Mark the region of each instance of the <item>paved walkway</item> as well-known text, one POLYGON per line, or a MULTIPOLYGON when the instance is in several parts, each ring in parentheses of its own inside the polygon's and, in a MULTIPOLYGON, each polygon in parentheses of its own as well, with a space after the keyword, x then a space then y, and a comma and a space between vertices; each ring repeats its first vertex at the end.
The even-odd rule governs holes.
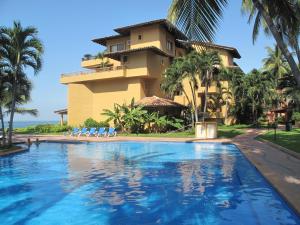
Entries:
POLYGON ((222 142, 233 143, 239 147, 240 149, 246 156, 256 167, 263 175, 286 200, 300 215, 300 160, 275 148, 267 143, 255 140, 255 136, 264 131, 253 129, 249 129, 246 133, 238 136, 232 139, 218 139, 209 141, 192 138, 171 138, 137 137, 121 137, 106 138, 84 137, 54 136, 56 135, 17 135, 15 141, 26 141, 29 137, 33 142, 38 137, 40 141, 44 140, 53 141, 92 141, 90 142, 98 141, 102 142, 115 141, 155 141, 188 142, 222 142))
POLYGON ((273 186, 300 215, 300 160, 278 149, 271 146, 267 143, 256 140, 255 141, 255 137, 262 131, 254 130, 248 130, 248 132, 233 139, 232 142, 237 145, 240 149, 264 176, 273 186))

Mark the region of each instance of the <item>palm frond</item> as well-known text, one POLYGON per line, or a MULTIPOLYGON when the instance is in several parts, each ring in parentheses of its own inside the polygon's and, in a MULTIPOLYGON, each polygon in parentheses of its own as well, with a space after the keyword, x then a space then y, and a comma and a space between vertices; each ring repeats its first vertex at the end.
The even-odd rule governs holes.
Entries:
POLYGON ((185 33, 190 40, 207 41, 213 41, 218 24, 223 13, 223 9, 227 6, 227 0, 208 0, 204 1, 200 0, 173 0, 168 12, 168 19, 173 23, 184 33, 185 33))

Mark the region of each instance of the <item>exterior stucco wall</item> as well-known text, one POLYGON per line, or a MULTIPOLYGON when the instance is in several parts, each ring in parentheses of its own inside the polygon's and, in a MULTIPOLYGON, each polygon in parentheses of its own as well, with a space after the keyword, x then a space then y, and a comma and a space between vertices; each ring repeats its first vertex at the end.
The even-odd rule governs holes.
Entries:
POLYGON ((159 26, 157 25, 151 25, 153 26, 148 26, 140 28, 136 28, 131 30, 130 38, 131 42, 131 49, 141 48, 149 46, 154 46, 158 48, 161 48, 160 44, 159 33, 159 26), (138 38, 140 34, 142 37, 142 39, 140 41, 138 38))
POLYGON ((77 126, 81 124, 87 117, 87 115, 91 115, 93 111, 93 93, 89 84, 69 84, 68 87, 68 124, 71 125, 77 126))
POLYGON ((68 101, 68 124, 74 126, 82 125, 86 119, 90 117, 98 121, 107 119, 102 115, 103 109, 112 109, 114 104, 115 103, 122 104, 124 103, 129 104, 134 97, 136 101, 141 99, 141 98, 145 97, 144 88, 141 79, 137 78, 123 78, 121 79, 117 79, 102 81, 88 83, 82 84, 69 84, 68 87, 69 94, 68 101))

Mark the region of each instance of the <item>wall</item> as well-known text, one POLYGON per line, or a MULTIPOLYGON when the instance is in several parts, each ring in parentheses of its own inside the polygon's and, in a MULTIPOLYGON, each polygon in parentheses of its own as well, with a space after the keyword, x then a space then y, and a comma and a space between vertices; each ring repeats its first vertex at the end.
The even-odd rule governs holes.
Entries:
POLYGON ((133 28, 131 31, 130 37, 131 41, 131 49, 141 48, 149 46, 154 46, 158 48, 160 48, 159 33, 159 26, 157 25, 151 25, 153 26, 149 26, 138 28, 133 28), (139 35, 142 35, 142 39, 140 41, 138 38, 139 35))
POLYGON ((68 87, 68 124, 76 126, 82 124, 82 123, 86 118, 92 114, 93 108, 93 97, 92 92, 90 88, 90 85, 78 84, 69 84, 68 87))
POLYGON ((120 44, 124 44, 126 50, 128 49, 127 42, 129 39, 130 41, 130 36, 126 36, 128 37, 115 38, 107 41, 107 50, 110 51, 110 47, 111 45, 120 44))
POLYGON ((122 104, 124 103, 129 104, 133 97, 137 101, 146 96, 145 95, 144 90, 142 86, 142 80, 138 78, 122 78, 118 79, 101 81, 94 81, 89 83, 81 84, 68 84, 68 124, 74 126, 82 125, 87 118, 91 117, 98 121, 107 119, 102 115, 103 109, 113 109, 114 103, 122 104))

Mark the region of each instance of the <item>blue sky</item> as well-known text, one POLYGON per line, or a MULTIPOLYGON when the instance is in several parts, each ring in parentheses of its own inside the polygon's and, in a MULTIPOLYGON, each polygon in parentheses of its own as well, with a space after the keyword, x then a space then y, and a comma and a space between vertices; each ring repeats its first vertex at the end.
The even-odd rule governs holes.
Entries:
MULTIPOLYGON (((34 25, 39 31, 39 36, 45 47, 44 61, 42 70, 36 77, 29 73, 34 85, 32 96, 32 101, 25 107, 35 108, 39 110, 39 117, 35 118, 28 116, 17 116, 15 121, 34 120, 58 120, 58 116, 53 113, 54 110, 65 108, 67 104, 67 87, 59 83, 59 78, 62 73, 69 72, 81 71, 80 63, 83 55, 87 53, 94 54, 104 49, 91 41, 91 39, 113 34, 113 28, 165 17, 171 0, 153 0, 149 1, 143 0, 126 0, 128 1, 114 0, 107 1, 101 0, 53 0, 49 1, 33 0, 0 0, 0 26, 11 26, 14 20, 20 20, 23 26, 34 25)), ((242 57, 242 59, 236 61, 246 73, 253 68, 259 68, 261 65, 261 60, 266 56, 265 47, 273 45, 273 40, 261 34, 254 46, 251 39, 252 26, 247 24, 247 17, 243 16, 240 11, 240 1, 232 0, 229 6, 225 11, 224 17, 220 25, 216 35, 216 43, 223 45, 233 46, 238 49, 242 57)))

